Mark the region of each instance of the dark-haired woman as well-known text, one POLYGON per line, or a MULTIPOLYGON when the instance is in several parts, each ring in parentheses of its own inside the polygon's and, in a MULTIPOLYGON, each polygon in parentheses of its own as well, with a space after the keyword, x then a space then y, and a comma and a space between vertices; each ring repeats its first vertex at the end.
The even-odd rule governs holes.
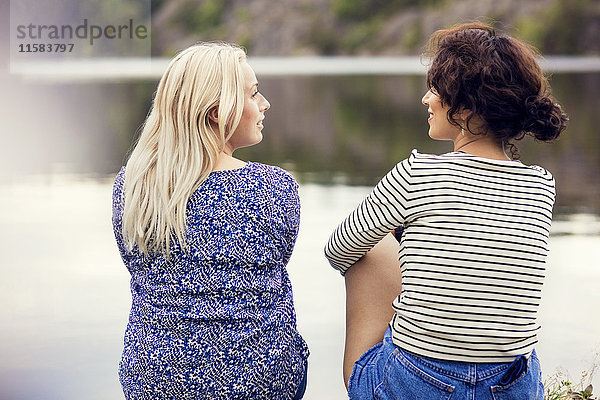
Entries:
POLYGON ((475 22, 436 32, 430 40, 427 55, 432 57, 426 80, 429 89, 422 99, 429 114, 430 138, 453 141, 454 151, 441 155, 422 154, 415 150, 388 173, 358 207, 334 230, 325 249, 326 258, 346 277, 347 321, 344 378, 351 399, 543 399, 540 364, 534 349, 539 329, 536 316, 539 305, 555 193, 553 176, 542 167, 526 165, 517 160, 515 142, 528 133, 541 141, 554 141, 564 129, 568 118, 549 95, 549 86, 529 46, 509 36, 498 34, 490 27, 475 22))

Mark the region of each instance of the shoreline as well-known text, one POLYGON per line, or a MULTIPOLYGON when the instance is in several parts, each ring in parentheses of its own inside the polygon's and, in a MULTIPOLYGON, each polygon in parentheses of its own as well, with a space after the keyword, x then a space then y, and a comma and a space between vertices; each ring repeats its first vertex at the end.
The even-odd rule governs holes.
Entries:
MULTIPOLYGON (((304 57, 249 57, 249 61, 259 77, 313 76, 389 75, 426 75, 426 60, 418 56, 387 57, 335 56, 326 57, 320 56, 304 57)), ((112 81, 158 80, 171 59, 165 58, 91 58, 93 59, 53 60, 26 62, 10 62, 10 74, 29 80, 68 82, 112 81)), ((577 56, 551 55, 538 59, 543 70, 548 73, 600 73, 600 56, 577 56)))

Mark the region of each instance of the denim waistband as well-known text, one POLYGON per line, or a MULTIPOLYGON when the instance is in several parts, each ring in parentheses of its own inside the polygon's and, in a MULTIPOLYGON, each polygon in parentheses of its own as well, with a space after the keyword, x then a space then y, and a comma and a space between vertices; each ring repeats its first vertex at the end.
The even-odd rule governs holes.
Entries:
MULTIPOLYGON (((491 363, 473 363, 435 359, 415 354, 405 350, 396 346, 399 352, 407 359, 413 363, 422 365, 442 375, 466 382, 475 383, 499 374, 506 371, 513 362, 491 363)), ((384 340, 395 346, 391 339, 391 331, 388 327, 384 340)), ((529 357, 527 357, 528 364, 530 362, 529 357)), ((534 349, 532 354, 536 354, 534 349)))

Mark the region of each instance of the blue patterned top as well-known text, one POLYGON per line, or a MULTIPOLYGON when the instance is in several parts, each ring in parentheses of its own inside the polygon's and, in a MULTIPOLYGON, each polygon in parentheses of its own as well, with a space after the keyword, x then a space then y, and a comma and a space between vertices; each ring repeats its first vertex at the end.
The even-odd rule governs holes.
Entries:
POLYGON ((119 371, 120 379, 126 399, 292 399, 300 382, 309 352, 306 343, 297 331, 291 284, 286 269, 298 232, 300 208, 296 182, 290 174, 279 168, 251 162, 241 169, 213 172, 191 196, 187 205, 187 238, 189 249, 183 252, 176 244, 169 261, 161 255, 144 256, 135 248, 131 253, 125 248, 121 232, 124 168, 117 174, 113 196, 113 227, 121 256, 131 275, 132 307, 124 339, 125 344, 119 371))

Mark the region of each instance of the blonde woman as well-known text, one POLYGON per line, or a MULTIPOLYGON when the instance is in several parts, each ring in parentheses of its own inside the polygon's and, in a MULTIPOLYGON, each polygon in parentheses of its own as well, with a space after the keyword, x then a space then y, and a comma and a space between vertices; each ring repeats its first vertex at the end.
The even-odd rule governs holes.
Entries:
POLYGON ((296 183, 291 175, 279 168, 233 158, 235 149, 259 143, 262 138, 263 120, 270 104, 258 90, 258 81, 241 48, 226 43, 201 43, 182 51, 171 61, 158 86, 151 111, 127 164, 117 175, 113 199, 113 223, 116 240, 123 260, 131 275, 132 308, 125 334, 125 344, 119 371, 120 379, 126 399, 301 399, 305 389, 308 348, 297 330, 291 285, 286 269, 296 238, 299 224, 299 202, 296 183))

